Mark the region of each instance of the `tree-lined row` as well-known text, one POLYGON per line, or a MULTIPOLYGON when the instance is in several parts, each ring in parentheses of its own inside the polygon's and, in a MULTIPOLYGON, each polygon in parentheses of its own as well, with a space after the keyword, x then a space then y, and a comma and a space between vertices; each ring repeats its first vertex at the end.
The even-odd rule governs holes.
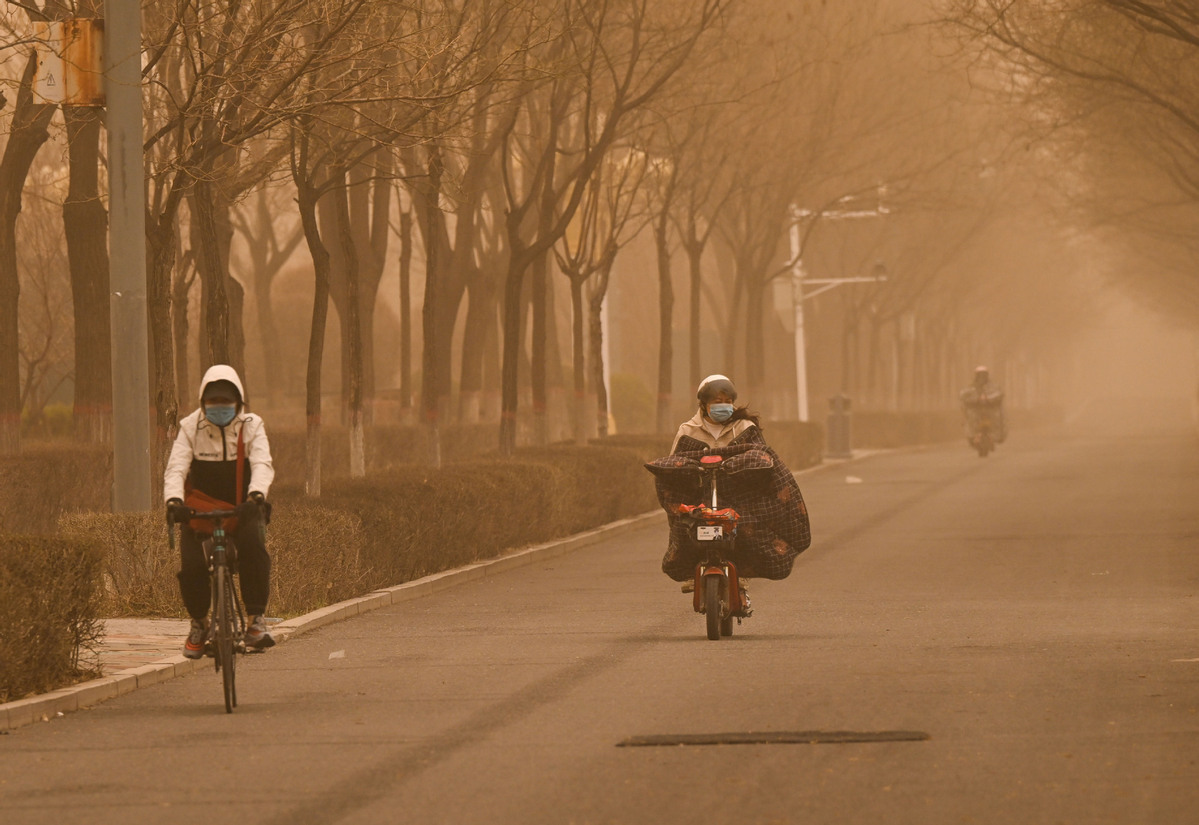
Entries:
MULTIPOLYGON (((730 3, 726 0, 444 0, 411 4, 284 0, 252 4, 190 1, 146 6, 145 61, 148 286, 154 399, 161 450, 193 392, 187 342, 200 339, 200 363, 245 364, 246 324, 259 325, 270 370, 279 322, 271 314, 271 280, 289 260, 306 259, 316 295, 308 323, 309 489, 319 492, 321 371, 330 301, 340 320, 343 398, 350 429, 354 472, 362 472, 362 431, 375 387, 375 308, 384 271, 400 269, 400 396, 418 400, 422 421, 434 430, 449 412, 455 386, 460 418, 478 420, 486 371, 498 352, 502 393, 498 442, 505 452, 515 447, 521 381, 529 381, 532 441, 549 438, 547 386, 557 368, 549 292, 556 272, 570 293, 574 435, 607 427, 601 315, 615 264, 630 240, 645 231, 654 251, 654 275, 637 295, 657 306, 656 336, 640 330, 658 363, 658 428, 671 429, 674 327, 687 318, 689 384, 711 368, 699 362, 701 329, 717 328, 728 368, 736 369, 750 397, 778 379, 768 371, 769 296, 795 263, 789 239, 798 206, 800 253, 828 275, 887 269, 887 281, 813 301, 817 336, 839 336, 844 346, 812 356, 839 367, 846 390, 900 379, 881 375, 917 316, 921 355, 910 354, 909 384, 945 382, 962 347, 967 315, 972 336, 1000 332, 1004 325, 969 307, 1003 268, 963 265, 969 249, 1012 207, 1012 175, 994 173, 1002 142, 996 112, 972 99, 963 78, 936 59, 929 29, 910 27, 904 4, 730 3), (675 259, 686 260, 686 311, 675 307, 675 259), (865 206, 880 214, 841 233, 842 217, 865 206), (234 278, 231 257, 240 233, 250 264, 234 278), (188 317, 188 294, 199 288, 199 319, 188 317), (245 290, 253 291, 256 319, 244 318, 245 290), (413 275, 422 275, 422 305, 415 307, 413 275)), ((53 109, 30 95, 31 63, 15 77, 0 179, 0 400, 0 450, 14 451, 19 440, 20 382, 37 373, 18 339, 18 273, 38 264, 18 261, 17 216, 32 162, 44 144, 67 146, 63 216, 74 307, 76 432, 103 441, 109 400, 105 221, 99 184, 100 112, 64 106, 61 135, 53 109)), ((9 55, 26 55, 30 21, 85 13, 48 3, 11 5, 9 55)))

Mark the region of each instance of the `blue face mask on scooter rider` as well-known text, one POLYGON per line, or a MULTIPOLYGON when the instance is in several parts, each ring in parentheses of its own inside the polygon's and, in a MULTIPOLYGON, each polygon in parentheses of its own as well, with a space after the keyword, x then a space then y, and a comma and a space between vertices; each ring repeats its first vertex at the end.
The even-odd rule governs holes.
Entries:
POLYGON ((718 403, 709 405, 708 410, 708 414, 711 419, 718 423, 725 423, 731 418, 734 412, 734 405, 727 403, 718 403))
POLYGON ((236 405, 212 405, 204 407, 204 413, 207 420, 219 427, 224 427, 233 421, 237 413, 237 409, 236 405))

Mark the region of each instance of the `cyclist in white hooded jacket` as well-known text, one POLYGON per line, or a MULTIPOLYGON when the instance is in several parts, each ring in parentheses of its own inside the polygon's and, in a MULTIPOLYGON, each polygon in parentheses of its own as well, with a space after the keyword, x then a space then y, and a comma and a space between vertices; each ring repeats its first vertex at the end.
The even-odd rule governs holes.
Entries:
MULTIPOLYGON (((215 365, 206 371, 200 386, 200 408, 183 418, 165 470, 164 495, 169 513, 183 507, 189 492, 202 493, 231 507, 243 502, 255 501, 260 507, 245 508, 232 535, 237 548, 242 597, 250 621, 245 640, 247 647, 259 649, 275 645, 263 619, 268 599, 271 563, 260 526, 265 500, 274 477, 270 448, 262 418, 245 410, 243 385, 236 371, 228 365, 215 365), (239 441, 242 455, 241 490, 237 490, 239 441)), ((200 539, 185 520, 181 532, 181 568, 178 574, 183 602, 193 622, 183 651, 186 658, 202 657, 210 599, 209 577, 200 539)))

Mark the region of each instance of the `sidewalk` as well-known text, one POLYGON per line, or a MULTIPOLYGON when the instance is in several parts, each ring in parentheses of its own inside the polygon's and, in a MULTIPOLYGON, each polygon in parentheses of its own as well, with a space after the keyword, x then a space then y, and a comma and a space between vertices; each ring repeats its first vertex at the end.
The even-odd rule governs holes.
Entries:
POLYGON ((104 619, 105 631, 98 654, 102 675, 108 676, 155 663, 159 660, 180 654, 189 628, 189 622, 184 619, 104 619))

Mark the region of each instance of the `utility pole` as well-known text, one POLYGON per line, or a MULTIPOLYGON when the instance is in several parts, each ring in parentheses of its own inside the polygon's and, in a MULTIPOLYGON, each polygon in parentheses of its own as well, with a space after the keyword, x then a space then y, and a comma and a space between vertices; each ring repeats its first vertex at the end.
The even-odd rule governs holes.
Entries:
POLYGON ((791 205, 790 248, 792 291, 794 314, 794 341, 796 364, 796 382, 798 419, 803 422, 809 421, 809 406, 806 361, 806 341, 804 327, 804 301, 843 284, 864 282, 877 283, 886 280, 885 268, 878 264, 873 277, 818 279, 807 279, 803 259, 800 222, 807 218, 839 220, 882 216, 890 212, 882 201, 886 187, 879 185, 879 202, 876 208, 863 210, 826 210, 816 213, 791 205), (805 292, 805 285, 816 285, 821 287, 811 292, 805 292))
POLYGON ((141 12, 139 0, 106 0, 104 67, 107 106, 106 117, 110 203, 109 223, 113 386, 113 488, 112 505, 114 512, 148 511, 151 507, 150 405, 146 281, 145 188, 141 86, 141 12))

